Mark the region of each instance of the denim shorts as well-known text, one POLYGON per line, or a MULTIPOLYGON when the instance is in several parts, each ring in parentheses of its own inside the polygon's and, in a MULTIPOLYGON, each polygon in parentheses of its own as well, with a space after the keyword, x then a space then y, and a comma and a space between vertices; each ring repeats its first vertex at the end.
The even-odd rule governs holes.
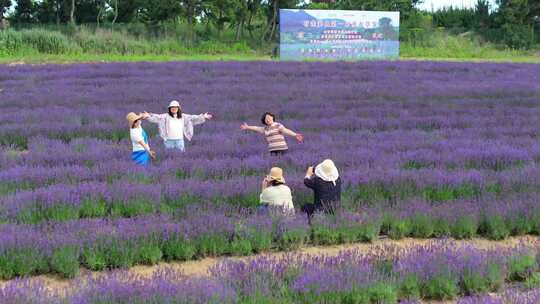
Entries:
POLYGON ((183 139, 175 140, 171 140, 167 139, 169 140, 165 140, 164 144, 167 149, 178 149, 182 151, 183 153, 185 150, 184 141, 183 139))

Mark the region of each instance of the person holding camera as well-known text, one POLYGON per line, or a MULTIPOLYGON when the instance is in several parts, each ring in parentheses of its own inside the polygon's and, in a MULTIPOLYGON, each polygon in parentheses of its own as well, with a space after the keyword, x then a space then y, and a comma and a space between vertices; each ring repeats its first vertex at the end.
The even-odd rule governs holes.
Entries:
POLYGON ((262 182, 262 188, 260 198, 261 209, 267 209, 271 207, 275 207, 283 209, 286 212, 294 212, 294 207, 292 199, 292 194, 290 188, 285 184, 285 180, 283 176, 283 170, 278 167, 273 167, 265 178, 262 182))
POLYGON ((314 196, 314 203, 305 205, 303 209, 307 213, 309 218, 316 212, 322 212, 328 214, 334 214, 335 208, 339 206, 341 199, 341 186, 342 182, 337 168, 332 160, 327 159, 314 167, 312 166, 308 167, 304 181, 305 186, 313 190, 314 196))

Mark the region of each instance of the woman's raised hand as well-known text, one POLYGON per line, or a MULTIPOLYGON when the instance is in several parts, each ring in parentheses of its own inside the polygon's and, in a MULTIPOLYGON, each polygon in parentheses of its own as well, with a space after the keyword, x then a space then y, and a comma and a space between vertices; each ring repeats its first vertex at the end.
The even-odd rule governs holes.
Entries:
POLYGON ((209 112, 207 112, 203 114, 203 117, 206 119, 212 119, 213 117, 213 115, 208 113, 209 112))
POLYGON ((241 130, 246 130, 250 127, 246 124, 248 123, 243 123, 240 127, 241 130))
POLYGON ((150 117, 150 114, 149 113, 145 111, 146 112, 142 112, 138 114, 140 115, 144 118, 143 119, 149 118, 147 117, 150 117))
POLYGON ((298 133, 297 132, 296 136, 295 136, 298 142, 303 142, 304 138, 304 136, 302 134, 298 133))
POLYGON ((309 166, 307 169, 306 173, 306 177, 307 177, 311 178, 314 174, 314 170, 313 166, 309 166))

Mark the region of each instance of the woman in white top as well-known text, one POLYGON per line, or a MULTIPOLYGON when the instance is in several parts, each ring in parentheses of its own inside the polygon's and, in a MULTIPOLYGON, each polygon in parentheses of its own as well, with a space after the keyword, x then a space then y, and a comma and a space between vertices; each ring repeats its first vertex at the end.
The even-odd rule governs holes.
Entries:
POLYGON ((290 188, 285 184, 285 180, 283 176, 283 170, 277 167, 273 167, 270 171, 269 175, 266 176, 262 183, 262 191, 260 197, 260 203, 262 208, 266 209, 269 207, 277 207, 282 209, 288 212, 294 212, 294 208, 292 198, 292 194, 290 188))
POLYGON ((130 137, 132 144, 132 160, 137 164, 141 165, 146 166, 150 163, 150 159, 155 159, 156 153, 150 149, 148 141, 148 137, 141 125, 142 115, 138 115, 133 112, 127 114, 126 118, 128 121, 130 128, 130 137))
POLYGON ((207 120, 212 118, 212 115, 208 113, 197 115, 191 115, 182 113, 181 107, 178 101, 174 100, 170 102, 168 109, 168 113, 158 114, 144 112, 142 116, 150 122, 158 124, 159 133, 164 142, 166 148, 174 149, 178 149, 184 152, 185 150, 184 138, 190 141, 193 135, 193 126, 204 123, 207 120))

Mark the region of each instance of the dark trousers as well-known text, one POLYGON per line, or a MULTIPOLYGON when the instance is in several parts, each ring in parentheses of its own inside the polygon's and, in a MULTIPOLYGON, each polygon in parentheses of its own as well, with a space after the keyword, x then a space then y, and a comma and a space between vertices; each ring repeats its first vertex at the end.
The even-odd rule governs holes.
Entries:
POLYGON ((310 225, 311 223, 311 219, 314 213, 316 212, 320 212, 333 215, 334 213, 334 203, 329 203, 321 202, 317 204, 313 203, 307 204, 302 207, 302 211, 306 213, 308 217, 308 221, 310 225))
POLYGON ((277 150, 275 151, 270 151, 270 154, 273 156, 282 156, 286 154, 288 150, 277 150))

